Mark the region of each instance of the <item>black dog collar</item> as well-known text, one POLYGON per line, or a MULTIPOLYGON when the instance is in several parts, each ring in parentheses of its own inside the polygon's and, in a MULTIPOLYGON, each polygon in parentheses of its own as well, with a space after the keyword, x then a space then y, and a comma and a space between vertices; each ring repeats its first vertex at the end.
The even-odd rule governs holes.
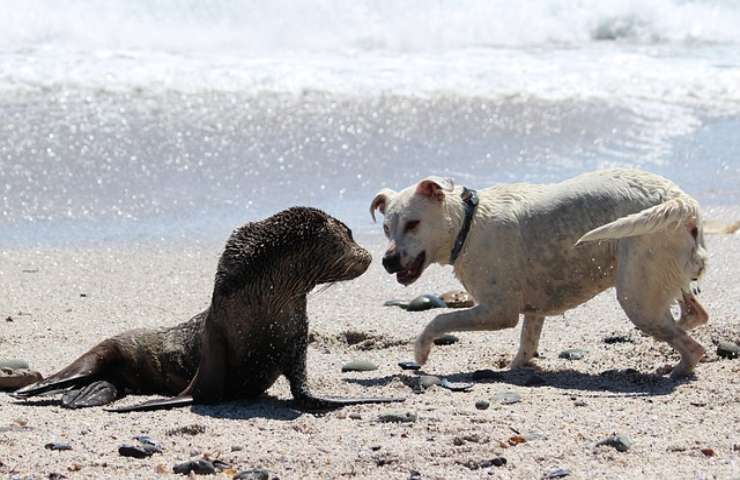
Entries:
POLYGON ((450 257, 449 263, 453 266, 463 247, 471 226, 472 221, 476 208, 479 203, 479 199, 476 191, 465 187, 464 186, 461 196, 465 206, 465 215, 463 225, 455 241, 450 257))

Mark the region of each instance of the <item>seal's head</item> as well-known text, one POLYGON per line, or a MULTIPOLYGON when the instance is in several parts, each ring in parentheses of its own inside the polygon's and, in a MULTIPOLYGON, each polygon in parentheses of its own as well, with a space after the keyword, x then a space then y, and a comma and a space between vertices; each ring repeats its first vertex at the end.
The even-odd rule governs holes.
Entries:
POLYGON ((326 228, 319 239, 317 247, 322 252, 320 258, 324 259, 324 272, 320 275, 318 283, 323 283, 348 280, 358 277, 366 271, 371 262, 371 256, 369 252, 354 241, 351 230, 342 222, 328 215, 327 216, 326 228))

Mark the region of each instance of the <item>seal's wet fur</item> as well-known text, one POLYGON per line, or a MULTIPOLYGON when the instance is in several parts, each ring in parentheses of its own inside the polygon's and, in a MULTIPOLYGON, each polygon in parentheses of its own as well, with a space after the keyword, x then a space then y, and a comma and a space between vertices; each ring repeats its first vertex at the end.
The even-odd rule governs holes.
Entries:
POLYGON ((63 388, 74 388, 64 396, 63 405, 72 408, 105 404, 129 391, 142 394, 180 395, 174 398, 121 408, 116 411, 144 410, 198 403, 211 403, 233 399, 253 398, 263 393, 283 374, 290 383, 291 392, 299 407, 306 409, 333 408, 351 404, 390 401, 385 399, 328 399, 315 397, 309 391, 306 380, 306 353, 308 341, 307 294, 318 284, 352 279, 365 272, 371 261, 370 254, 353 241, 351 232, 342 222, 315 208, 295 207, 276 214, 262 221, 247 224, 234 231, 228 241, 219 262, 210 307, 187 322, 167 329, 141 329, 129 331, 101 342, 59 373, 14 393, 19 397, 28 397, 63 388))

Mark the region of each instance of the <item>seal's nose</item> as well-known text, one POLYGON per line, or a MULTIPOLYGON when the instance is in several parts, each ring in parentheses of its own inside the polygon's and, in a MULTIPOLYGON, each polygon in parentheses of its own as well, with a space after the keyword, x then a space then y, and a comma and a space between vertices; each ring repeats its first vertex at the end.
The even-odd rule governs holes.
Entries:
POLYGON ((400 253, 396 252, 386 252, 382 260, 382 264, 388 273, 392 274, 400 271, 403 269, 401 265, 400 258, 400 253))

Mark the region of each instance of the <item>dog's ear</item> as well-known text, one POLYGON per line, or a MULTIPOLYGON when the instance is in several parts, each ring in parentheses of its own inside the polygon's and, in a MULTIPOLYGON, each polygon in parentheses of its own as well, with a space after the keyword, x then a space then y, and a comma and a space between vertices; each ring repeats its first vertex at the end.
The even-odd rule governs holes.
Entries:
POLYGON ((444 199, 445 192, 451 192, 455 185, 451 179, 434 176, 431 176, 424 179, 417 184, 416 193, 423 196, 440 201, 444 199))
POLYGON ((389 201, 397 192, 387 188, 383 188, 380 192, 379 191, 373 199, 370 206, 370 212, 373 222, 376 222, 375 212, 376 208, 380 210, 381 214, 385 215, 386 206, 389 201))

